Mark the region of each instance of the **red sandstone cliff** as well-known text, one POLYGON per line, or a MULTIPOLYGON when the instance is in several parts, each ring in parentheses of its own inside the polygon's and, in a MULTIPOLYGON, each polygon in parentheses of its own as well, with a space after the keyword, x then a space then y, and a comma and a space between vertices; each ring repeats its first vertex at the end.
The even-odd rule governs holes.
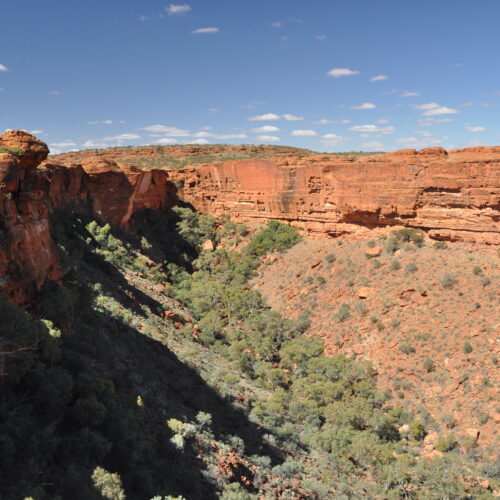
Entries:
POLYGON ((402 225, 426 229, 430 236, 441 239, 462 240, 494 244, 500 244, 500 148, 474 148, 447 152, 441 148, 428 148, 418 152, 414 150, 403 150, 390 154, 365 157, 355 160, 326 155, 266 160, 248 160, 209 164, 169 171, 170 179, 184 184, 179 196, 200 211, 214 214, 229 213, 236 219, 242 221, 271 218, 285 220, 309 232, 336 235, 384 225, 402 225))
MULTIPOLYGON (((58 165, 46 160, 49 149, 44 143, 26 132, 10 131, 0 137, 0 162, 0 292, 7 293, 17 304, 27 300, 47 278, 60 278, 56 248, 50 236, 50 217, 54 210, 63 208, 91 214, 113 224, 127 227, 133 214, 144 208, 166 210, 177 201, 174 184, 183 185, 178 195, 201 211, 214 214, 230 213, 233 218, 242 221, 263 220, 271 218, 285 220, 311 233, 334 235, 385 225, 401 225, 424 228, 431 237, 500 245, 500 147, 464 149, 447 152, 441 148, 428 148, 420 151, 404 150, 389 154, 353 159, 332 155, 283 156, 281 149, 275 159, 233 161, 188 167, 181 170, 142 170, 106 157, 105 151, 94 159, 85 154, 80 164, 58 165)), ((79 161, 76 152, 71 161, 79 161)))
POLYGON ((7 293, 15 303, 21 303, 30 298, 46 279, 57 279, 62 276, 58 265, 58 253, 50 234, 50 218, 54 210, 64 208, 91 214, 115 225, 127 226, 133 214, 142 208, 164 209, 173 204, 174 190, 165 171, 156 170, 144 171, 110 162, 89 159, 81 165, 67 167, 45 162, 48 152, 47 146, 26 132, 10 131, 0 137, 0 146, 8 151, 0 154, 0 293, 7 293))

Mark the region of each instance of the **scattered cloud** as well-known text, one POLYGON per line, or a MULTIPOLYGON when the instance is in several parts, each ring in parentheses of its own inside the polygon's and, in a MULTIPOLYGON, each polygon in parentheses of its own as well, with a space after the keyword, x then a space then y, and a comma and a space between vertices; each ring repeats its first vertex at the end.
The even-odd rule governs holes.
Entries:
POLYGON ((413 107, 418 110, 423 110, 422 116, 435 116, 449 114, 455 114, 459 113, 459 110, 440 105, 440 104, 432 102, 433 103, 429 103, 418 105, 414 105, 413 107))
POLYGON ((155 141, 159 144, 169 145, 170 144, 177 144, 180 142, 176 139, 172 138, 162 138, 157 141, 155 141))
POLYGON ((170 4, 169 6, 165 8, 165 11, 170 15, 177 15, 181 14, 181 15, 191 11, 192 9, 190 5, 186 4, 170 4))
POLYGON ((470 107, 474 106, 474 103, 472 102, 466 102, 460 105, 462 107, 470 107))
POLYGON ((374 151, 380 151, 384 149, 384 145, 378 141, 369 141, 361 144, 361 148, 369 150, 374 151))
POLYGON ((280 138, 276 136, 268 135, 261 135, 257 137, 258 140, 264 142, 276 142, 280 141, 280 138))
POLYGON ((266 104, 266 103, 262 101, 258 101, 254 100, 255 101, 251 101, 247 104, 241 106, 242 108, 247 109, 255 109, 257 105, 261 105, 266 104))
POLYGON ((465 127, 466 130, 470 132, 483 132, 487 129, 485 127, 479 126, 472 126, 467 124, 465 127))
POLYGON ((221 110, 217 109, 219 108, 213 107, 208 110, 213 113, 217 113, 221 110))
POLYGON ((279 120, 280 116, 276 114, 272 113, 265 113, 267 114, 263 114, 248 118, 251 121, 266 121, 279 120))
POLYGON ((376 105, 372 103, 366 102, 363 103, 359 105, 352 106, 350 109, 355 110, 364 110, 375 109, 376 107, 376 105))
POLYGON ((85 122, 89 125, 96 125, 100 124, 107 125, 112 125, 113 123, 113 121, 111 120, 102 120, 100 121, 91 121, 85 122))
POLYGON ((381 118, 376 121, 376 123, 380 124, 384 124, 389 123, 390 120, 386 118, 381 118))
POLYGON ((293 130, 291 133, 292 136, 301 137, 309 137, 316 136, 318 135, 316 131, 308 129, 304 130, 293 130))
POLYGON ((203 131, 204 132, 200 132, 192 134, 193 137, 198 138, 211 138, 223 140, 226 139, 245 139, 249 137, 245 134, 244 133, 232 134, 216 134, 203 131))
POLYGON ((251 131, 255 133, 268 133, 277 132, 281 130, 278 127, 270 125, 264 125, 264 126, 252 129, 251 131))
POLYGON ((215 34, 219 32, 220 30, 219 28, 215 27, 208 27, 204 28, 200 28, 193 31, 192 30, 192 34, 215 34))
POLYGON ((143 22, 147 21, 152 18, 150 16, 140 15, 139 16, 139 21, 143 22))
POLYGON ((327 35, 325 34, 320 34, 322 35, 317 35, 316 34, 315 39, 320 40, 322 41, 327 39, 327 35))
POLYGON ((184 143, 188 144, 201 145, 205 145, 210 143, 211 142, 206 139, 202 138, 198 139, 192 140, 191 141, 187 141, 184 143))
POLYGON ((77 146, 78 145, 74 142, 70 141, 64 141, 66 142, 55 143, 51 143, 50 146, 58 149, 62 149, 69 148, 77 146))
POLYGON ((386 80, 389 78, 385 75, 377 75, 370 78, 370 82, 373 82, 386 80))
POLYGON ((453 119, 449 118, 444 118, 440 119, 434 118, 425 118, 423 119, 419 119, 417 124, 420 126, 430 126, 436 124, 449 123, 454 121, 453 119))
POLYGON ((398 139, 394 142, 404 147, 420 149, 421 148, 429 147, 429 145, 442 145, 445 138, 430 137, 429 136, 425 137, 407 137, 398 139))
POLYGON ((0 72, 7 72, 8 70, 8 69, 5 65, 1 64, 0 65, 0 72))
POLYGON ((56 90, 51 90, 53 91, 49 91, 48 94, 54 96, 56 96, 60 94, 60 91, 56 90))
POLYGON ((324 119, 324 118, 313 122, 311 123, 319 125, 336 124, 347 124, 351 123, 351 121, 346 119, 340 120, 336 120, 324 119))
POLYGON ((380 127, 376 125, 370 124, 365 125, 359 125, 351 127, 349 130, 360 133, 377 133, 385 135, 394 133, 395 127, 391 126, 385 127, 380 127))
POLYGON ((321 140, 320 143, 324 146, 330 147, 339 145, 346 140, 346 138, 332 133, 321 136, 321 140))
POLYGON ((347 76, 350 76, 360 74, 360 72, 355 70, 352 70, 348 68, 333 68, 326 74, 329 76, 336 78, 347 76))
POLYGON ((279 28, 283 26, 283 23, 278 21, 276 22, 274 22, 270 25, 275 28, 279 28))
POLYGON ((285 120, 290 121, 300 121, 304 119, 305 118, 297 116, 290 114, 284 114, 280 116, 285 120))
POLYGON ((188 137, 191 135, 189 131, 180 129, 174 127, 162 125, 156 124, 158 125, 150 125, 141 129, 149 132, 165 134, 165 135, 177 137, 188 137))
POLYGON ((92 140, 88 140, 83 144, 83 148, 89 148, 94 149, 105 148, 109 147, 109 144, 103 142, 99 142, 99 140, 95 140, 91 139, 92 140))
POLYGON ((44 131, 42 130, 31 130, 30 133, 34 135, 43 135, 44 133, 44 131))
POLYGON ((125 134, 121 134, 114 136, 108 136, 103 138, 102 141, 109 142, 120 142, 125 141, 136 140, 141 138, 142 137, 137 134, 131 133, 123 133, 125 134))
POLYGON ((409 91, 405 91, 400 94, 400 97, 413 97, 420 96, 420 94, 419 92, 409 91))

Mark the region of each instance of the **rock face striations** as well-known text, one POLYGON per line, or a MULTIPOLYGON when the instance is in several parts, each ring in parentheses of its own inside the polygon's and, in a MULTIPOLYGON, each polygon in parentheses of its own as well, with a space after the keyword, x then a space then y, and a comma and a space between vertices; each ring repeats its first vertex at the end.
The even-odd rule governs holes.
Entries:
POLYGON ((44 143, 26 132, 10 131, 0 136, 0 293, 7 293, 17 304, 27 301, 47 278, 59 279, 57 250, 50 234, 51 213, 59 209, 78 211, 126 228, 135 212, 144 209, 167 210, 181 198, 203 212, 214 214, 229 213, 237 221, 263 221, 270 218, 284 220, 310 233, 321 235, 336 235, 366 231, 377 226, 398 225, 423 228, 434 238, 500 244, 500 147, 446 151, 440 148, 430 148, 419 151, 403 150, 389 154, 363 157, 356 159, 333 155, 284 156, 287 151, 279 150, 274 158, 230 161, 183 168, 179 170, 165 169, 141 170, 127 163, 118 163, 104 151, 97 157, 74 153, 66 166, 47 161, 48 149, 44 143))
POLYGON ((58 253, 50 234, 51 214, 58 209, 67 209, 93 215, 113 224, 126 227, 134 213, 145 208, 162 210, 173 204, 175 187, 168 180, 167 172, 157 170, 143 171, 111 162, 87 160, 81 165, 67 167, 44 161, 48 154, 47 146, 26 132, 10 131, 0 137, 0 293, 7 293, 15 303, 22 303, 30 298, 46 279, 59 279, 58 253))
POLYGON ((169 172, 170 178, 183 186, 179 196, 199 210, 216 215, 226 212, 239 221, 247 221, 270 218, 287 221, 311 233, 334 235, 361 231, 379 226, 398 225, 417 227, 425 230, 434 238, 500 244, 500 148, 474 148, 447 152, 441 148, 428 148, 420 151, 404 150, 389 154, 350 159, 332 155, 237 161, 202 165, 169 172))

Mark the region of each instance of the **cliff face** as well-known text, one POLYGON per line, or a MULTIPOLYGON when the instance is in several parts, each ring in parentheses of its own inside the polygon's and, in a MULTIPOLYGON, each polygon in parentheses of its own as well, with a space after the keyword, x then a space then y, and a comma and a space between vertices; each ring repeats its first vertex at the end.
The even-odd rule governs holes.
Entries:
POLYGON ((213 214, 229 213, 237 221, 255 221, 273 218, 287 221, 315 235, 335 235, 358 232, 385 225, 399 225, 423 228, 434 238, 500 244, 500 148, 472 148, 447 152, 439 147, 420 150, 403 150, 390 154, 352 159, 331 155, 282 156, 283 151, 274 159, 228 161, 175 170, 140 170, 127 163, 117 163, 103 152, 97 157, 83 156, 79 164, 59 165, 47 160, 48 148, 44 143, 26 132, 10 131, 0 137, 0 293, 7 293, 17 304, 26 301, 47 278, 58 279, 60 275, 56 249, 50 235, 50 218, 55 209, 67 209, 80 211, 127 228, 134 213, 145 208, 164 210, 175 204, 177 199, 175 184, 184 186, 178 195, 200 211, 213 214))
POLYGON ((287 221, 311 233, 335 235, 357 232, 383 225, 399 225, 423 228, 434 238, 500 244, 500 148, 477 148, 447 152, 440 148, 429 148, 419 151, 405 150, 385 155, 365 157, 355 160, 324 155, 285 159, 236 161, 197 166, 169 172, 171 180, 183 183, 179 196, 201 211, 214 214, 228 213, 239 221, 274 218, 287 221))
POLYGON ((12 131, 0 136, 0 146, 5 153, 0 153, 0 293, 8 294, 15 303, 22 303, 29 299, 47 278, 57 280, 62 276, 58 264, 58 253, 50 234, 50 215, 57 209, 69 209, 96 216, 115 225, 127 226, 134 212, 146 208, 162 210, 173 203, 175 187, 168 180, 168 173, 160 170, 143 171, 111 162, 88 160, 81 165, 67 167, 44 161, 48 153, 46 145, 25 132, 12 131))

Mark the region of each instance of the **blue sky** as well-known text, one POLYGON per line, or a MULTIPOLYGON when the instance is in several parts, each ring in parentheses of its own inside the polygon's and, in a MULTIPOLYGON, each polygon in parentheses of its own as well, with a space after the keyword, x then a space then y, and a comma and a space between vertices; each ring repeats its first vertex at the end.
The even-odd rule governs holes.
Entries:
POLYGON ((268 143, 304 147, 320 151, 383 150, 441 145, 448 148, 500 144, 499 114, 500 110, 500 2, 496 0, 198 0, 167 2, 152 0, 88 0, 81 2, 62 0, 29 0, 2 4, 0 39, 0 130, 18 128, 34 131, 55 151, 123 145, 190 143, 268 143))

